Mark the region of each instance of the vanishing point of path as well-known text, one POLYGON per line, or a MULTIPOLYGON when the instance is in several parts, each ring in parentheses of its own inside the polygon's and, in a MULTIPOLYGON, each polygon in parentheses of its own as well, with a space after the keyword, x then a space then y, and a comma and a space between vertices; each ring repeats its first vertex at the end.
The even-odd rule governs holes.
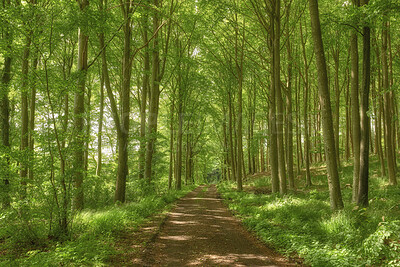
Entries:
POLYGON ((218 196, 216 186, 201 186, 178 201, 176 206, 169 214, 153 244, 151 244, 145 254, 141 265, 148 266, 298 266, 298 264, 290 262, 272 250, 268 248, 251 235, 229 211, 218 196))

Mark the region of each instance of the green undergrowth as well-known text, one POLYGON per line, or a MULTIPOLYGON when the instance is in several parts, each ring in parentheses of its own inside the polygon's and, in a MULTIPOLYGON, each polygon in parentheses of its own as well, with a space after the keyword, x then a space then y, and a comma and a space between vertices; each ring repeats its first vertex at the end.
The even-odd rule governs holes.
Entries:
MULTIPOLYGON (((305 263, 314 266, 400 266, 400 191, 398 187, 388 187, 384 185, 383 178, 371 177, 370 204, 368 209, 360 208, 351 203, 351 188, 343 188, 343 197, 345 201, 345 208, 338 212, 331 212, 329 204, 329 194, 323 178, 314 173, 313 181, 316 185, 306 190, 298 190, 282 197, 276 194, 255 194, 250 190, 242 192, 237 192, 233 183, 223 183, 218 186, 219 191, 231 210, 242 219, 243 223, 261 239, 270 246, 287 255, 297 255, 304 259, 305 263)), ((249 182, 250 188, 265 187, 270 186, 269 177, 263 177, 249 182)), ((341 172, 342 185, 345 185, 351 178, 352 169, 344 167, 341 172)))
MULTIPOLYGON (((146 196, 142 196, 134 201, 123 205, 115 205, 94 210, 87 209, 74 216, 69 235, 62 240, 55 240, 46 234, 45 227, 39 222, 24 230, 24 225, 12 224, 8 227, 0 226, 0 266, 108 266, 107 263, 111 256, 120 253, 114 248, 113 244, 118 241, 118 237, 125 231, 130 231, 137 228, 146 221, 149 216, 167 210, 172 202, 186 194, 194 188, 194 186, 189 186, 180 191, 173 190, 160 193, 150 193, 146 196)), ((8 221, 5 214, 1 219, 2 222, 8 221)), ((7 216, 12 216, 11 213, 7 216)))

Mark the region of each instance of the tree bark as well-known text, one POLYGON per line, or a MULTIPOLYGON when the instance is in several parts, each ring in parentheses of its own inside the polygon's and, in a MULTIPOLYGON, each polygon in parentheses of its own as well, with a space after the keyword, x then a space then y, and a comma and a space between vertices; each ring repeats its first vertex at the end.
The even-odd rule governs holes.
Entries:
POLYGON ((305 68, 304 77, 304 88, 305 86, 304 95, 304 111, 303 115, 304 131, 304 158, 306 170, 306 186, 309 187, 312 185, 310 169, 310 143, 309 124, 308 111, 309 105, 305 104, 309 102, 309 74, 308 72, 309 68, 309 64, 307 60, 306 50, 302 27, 300 24, 300 30, 303 55, 304 64, 305 68))
MULTIPOLYGON (((84 206, 84 199, 83 182, 85 174, 85 163, 84 159, 85 151, 84 152, 85 144, 85 136, 84 121, 85 107, 84 103, 86 87, 86 77, 88 65, 87 59, 88 55, 88 36, 79 28, 78 43, 78 57, 77 68, 79 73, 77 89, 74 98, 74 126, 76 134, 74 136, 74 148, 73 167, 74 171, 73 178, 74 183, 73 206, 74 210, 82 210, 84 206)), ((81 0, 78 2, 81 12, 85 12, 85 10, 89 4, 89 0, 81 0)))
MULTIPOLYGON (((153 156, 155 152, 155 145, 157 138, 157 125, 159 105, 160 85, 160 63, 159 38, 157 30, 159 26, 159 16, 158 11, 155 11, 153 17, 153 31, 155 35, 153 39, 152 56, 152 64, 151 89, 149 107, 148 130, 147 144, 146 149, 145 172, 145 178, 150 182, 152 178, 153 173, 152 172, 153 156)), ((160 5, 159 0, 154 0, 154 7, 157 9, 160 5)))
POLYGON ((238 16, 239 15, 235 14, 235 23, 236 21, 235 30, 235 55, 236 71, 238 86, 238 100, 237 129, 237 187, 238 191, 243 191, 242 179, 243 181, 243 173, 244 169, 242 163, 244 163, 243 156, 243 142, 242 138, 243 138, 242 128, 243 116, 242 112, 243 92, 243 71, 244 51, 244 47, 245 37, 243 32, 241 43, 239 43, 239 33, 238 16))
MULTIPOLYGON (((29 142, 30 159, 29 160, 30 164, 28 172, 28 176, 30 181, 33 181, 34 177, 34 161, 33 163, 34 157, 34 147, 35 139, 34 141, 35 122, 36 100, 36 80, 35 78, 33 84, 32 82, 31 90, 30 103, 29 124, 28 130, 29 136, 28 140, 29 142)), ((39 61, 39 57, 37 53, 36 53, 32 66, 33 67, 33 71, 36 72, 38 65, 39 61)))
MULTIPOLYGON (((9 25, 5 25, 5 30, 4 39, 6 42, 6 47, 9 53, 6 53, 4 60, 4 67, 1 74, 1 82, 0 86, 1 91, 0 98, 1 110, 0 119, 1 140, 2 144, 8 155, 10 148, 10 122, 9 124, 10 116, 9 91, 9 87, 11 80, 11 75, 12 59, 11 55, 12 45, 12 40, 11 35, 9 31, 9 25)), ((9 208, 11 204, 10 191, 10 183, 9 179, 10 171, 10 160, 7 155, 2 163, 1 163, 3 171, 2 179, 4 184, 0 187, 4 188, 2 194, 2 205, 3 209, 9 208)), ((10 0, 7 0, 2 3, 4 9, 8 6, 10 6, 10 0)))
POLYGON ((280 18, 281 0, 275 0, 274 7, 274 35, 273 43, 274 69, 274 82, 276 102, 277 113, 276 120, 277 138, 278 152, 278 164, 279 172, 278 170, 279 180, 279 190, 282 195, 287 194, 286 169, 285 159, 284 136, 284 132, 283 128, 284 120, 284 104, 282 98, 282 92, 280 74, 280 69, 281 65, 280 61, 280 37, 281 23, 280 18))
POLYGON ((396 170, 394 156, 394 150, 395 144, 393 136, 393 119, 392 115, 394 111, 392 103, 393 93, 390 88, 389 77, 388 52, 388 32, 389 24, 387 16, 385 14, 384 19, 382 35, 382 72, 383 80, 384 100, 385 131, 385 137, 386 155, 388 171, 389 185, 397 185, 396 170))
POLYGON ((277 125, 276 96, 276 84, 275 79, 277 78, 275 72, 275 55, 274 51, 275 43, 275 25, 275 18, 271 13, 270 18, 270 23, 271 35, 270 44, 272 57, 271 62, 271 87, 269 109, 269 124, 270 146, 270 160, 271 170, 272 188, 272 192, 275 193, 280 190, 279 169, 278 150, 277 125))
MULTIPOLYGON (((100 108, 99 106, 100 111, 98 121, 98 125, 97 146, 97 161, 96 172, 96 176, 101 176, 102 164, 102 148, 103 128, 104 108, 104 74, 102 71, 100 81, 100 108)), ((103 38, 103 44, 104 42, 104 36, 103 38)))
POLYGON ((174 97, 175 93, 175 90, 174 90, 171 102, 170 113, 170 145, 169 158, 170 162, 169 167, 168 188, 169 190, 172 189, 173 176, 174 172, 174 121, 175 105, 175 101, 174 97))
MULTIPOLYGON (((138 171, 139 175, 139 180, 144 178, 145 165, 146 153, 146 116, 147 102, 149 90, 149 86, 150 74, 151 71, 150 66, 150 56, 148 47, 146 47, 144 51, 143 66, 142 88, 140 106, 140 129, 139 162, 139 169, 138 171)), ((143 36, 142 34, 143 43, 148 43, 148 14, 145 10, 142 21, 143 26, 143 36)))
MULTIPOLYGON (((233 113, 232 96, 230 91, 228 91, 228 95, 229 119, 228 127, 229 137, 229 146, 230 162, 232 173, 233 180, 236 181, 237 179, 237 175, 235 157, 235 148, 233 140, 234 136, 233 135, 233 128, 234 130, 233 123, 233 113)), ((231 88, 227 89, 230 90, 230 89, 231 88)))
MULTIPOLYGON (((181 186, 182 180, 182 153, 183 131, 183 91, 180 77, 180 73, 178 79, 178 130, 177 137, 176 168, 176 189, 181 190, 182 184, 181 186)), ((180 72, 180 68, 178 71, 180 72)))
MULTIPOLYGON (((341 93, 339 80, 340 62, 340 54, 339 45, 337 42, 336 44, 337 47, 332 51, 334 61, 334 65, 335 73, 334 77, 335 99, 334 125, 335 143, 336 147, 337 163, 338 168, 340 168, 341 164, 340 159, 340 149, 339 151, 340 140, 339 136, 340 136, 339 132, 340 128, 340 95, 341 93)), ((340 37, 338 36, 336 40, 339 41, 340 37)))
MULTIPOLYGON (((360 157, 359 191, 358 194, 357 204, 364 207, 368 206, 368 191, 369 169, 369 142, 370 126, 369 117, 367 113, 369 106, 370 77, 371 73, 370 68, 371 68, 370 59, 370 28, 367 26, 363 26, 363 70, 362 93, 362 99, 360 117, 361 124, 360 157)), ((363 5, 367 5, 370 0, 363 0, 363 5)))
POLYGON ((341 193, 337 164, 334 135, 331 130, 333 129, 333 124, 328 81, 326 62, 324 51, 319 15, 318 4, 318 0, 309 0, 309 6, 311 19, 312 33, 314 41, 314 49, 316 57, 316 61, 318 70, 319 94, 322 115, 323 135, 324 139, 325 153, 328 172, 328 182, 330 194, 330 201, 331 209, 336 210, 343 208, 343 203, 341 193))
MULTIPOLYGON (((292 61, 293 60, 292 53, 292 48, 290 40, 290 34, 288 29, 287 38, 287 44, 286 42, 287 50, 287 57, 288 62, 287 71, 287 81, 286 104, 286 118, 287 124, 286 122, 287 127, 286 131, 287 140, 286 145, 287 143, 287 166, 289 186, 289 190, 295 190, 293 163, 293 124, 292 97, 292 68, 293 70, 292 61)), ((290 14, 290 9, 288 6, 286 15, 287 19, 287 23, 289 22, 290 14)))
MULTIPOLYGON (((351 117, 352 125, 353 154, 354 158, 353 165, 354 166, 353 175, 352 201, 355 203, 357 201, 359 185, 360 159, 360 136, 361 132, 360 127, 360 119, 359 96, 359 64, 358 45, 358 41, 357 34, 354 29, 351 33, 351 85, 351 99, 352 119, 351 117)), ((359 0, 353 0, 353 5, 359 7, 359 0)))
POLYGON ((29 89, 28 85, 29 79, 28 75, 29 71, 29 61, 31 41, 31 36, 29 35, 26 40, 22 60, 22 73, 21 96, 21 138, 20 149, 23 154, 23 158, 21 162, 20 176, 21 180, 21 198, 26 198, 26 191, 28 171, 29 160, 29 117, 28 94, 29 89))
POLYGON ((118 166, 114 201, 123 203, 125 202, 126 182, 126 178, 128 174, 128 155, 129 133, 130 101, 130 93, 131 71, 132 67, 131 62, 131 20, 132 4, 130 0, 122 6, 125 20, 125 24, 123 28, 124 32, 124 44, 122 64, 122 76, 121 101, 121 107, 120 130, 118 136, 118 166))

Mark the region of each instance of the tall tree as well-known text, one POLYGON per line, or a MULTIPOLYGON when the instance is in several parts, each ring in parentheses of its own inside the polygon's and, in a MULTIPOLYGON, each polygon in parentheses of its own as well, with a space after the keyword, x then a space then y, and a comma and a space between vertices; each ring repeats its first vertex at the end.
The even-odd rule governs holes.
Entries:
MULTIPOLYGON (((21 166, 20 175, 22 187, 21 193, 21 197, 25 198, 26 192, 27 178, 28 174, 29 142, 29 102, 28 98, 29 92, 29 60, 31 48, 32 37, 33 31, 28 29, 26 33, 26 37, 23 51, 22 62, 22 68, 21 72, 22 76, 21 87, 21 138, 20 149, 23 154, 23 158, 21 162, 21 166)), ((32 19, 31 17, 26 17, 24 18, 27 22, 32 19)), ((30 4, 34 4, 31 1, 30 4)))
MULTIPOLYGON (((369 140, 370 128, 369 115, 367 114, 369 107, 370 76, 371 75, 370 44, 370 27, 366 25, 367 26, 363 26, 363 70, 362 93, 361 106, 360 117, 361 123, 360 130, 361 128, 360 151, 360 167, 359 190, 358 195, 357 204, 363 206, 368 206, 368 191, 369 169, 369 140)), ((362 5, 367 5, 370 0, 362 0, 362 5)))
POLYGON ((293 153, 293 120, 294 118, 292 112, 293 107, 292 100, 292 87, 293 71, 293 67, 292 44, 290 40, 291 37, 289 24, 290 18, 291 2, 286 5, 286 27, 287 34, 286 38, 287 56, 287 75, 286 106, 286 140, 287 148, 286 159, 288 176, 289 186, 290 190, 295 190, 293 163, 294 156, 293 153))
MULTIPOLYGON (((242 109, 243 101, 243 76, 244 50, 245 38, 244 31, 240 34, 239 21, 239 17, 237 13, 234 14, 235 28, 235 65, 237 82, 238 98, 237 102, 238 106, 237 122, 237 188, 240 192, 244 189, 242 184, 243 180, 243 174, 244 170, 242 162, 243 162, 243 135, 242 131, 243 115, 242 109)), ((238 9, 238 4, 235 0, 235 5, 238 9)))
MULTIPOLYGON (((10 122, 9 124, 10 116, 9 91, 9 87, 11 80, 12 53, 12 38, 10 26, 10 22, 6 20, 3 24, 2 38, 6 41, 6 52, 4 55, 4 65, 1 73, 0 96, 1 113, 0 114, 1 118, 0 123, 2 136, 1 140, 1 144, 3 148, 6 156, 1 162, 3 185, 0 187, 5 189, 1 193, 2 197, 2 204, 3 208, 8 208, 10 205, 10 198, 9 194, 10 188, 9 173, 10 175, 9 164, 9 157, 8 155, 10 147, 10 122)), ((11 6, 10 0, 2 0, 2 7, 5 9, 11 6)))
POLYGON ((181 190, 182 184, 182 151, 183 133, 184 113, 183 109, 184 103, 184 81, 183 81, 182 59, 184 52, 182 49, 182 44, 178 37, 176 46, 177 50, 177 68, 178 66, 177 75, 178 96, 177 100, 178 126, 176 154, 176 189, 181 190))
POLYGON ((124 36, 124 43, 122 63, 122 74, 121 103, 121 117, 119 121, 120 125, 119 124, 120 130, 116 132, 118 133, 118 165, 116 187, 114 198, 115 203, 118 201, 123 203, 125 202, 126 180, 128 173, 128 154, 129 132, 130 108, 130 90, 132 66, 131 51, 132 27, 131 22, 131 18, 133 11, 133 1, 128 1, 124 2, 121 0, 121 8, 124 19, 124 24, 123 28, 124 36))
POLYGON ((281 7, 281 0, 273 0, 273 22, 272 26, 273 40, 273 72, 274 78, 273 82, 275 90, 276 104, 277 111, 276 122, 278 154, 279 181, 280 185, 279 189, 281 194, 287 194, 286 174, 285 159, 284 136, 283 126, 284 122, 284 105, 282 97, 282 92, 280 75, 281 63, 280 55, 281 51, 280 43, 281 33, 281 15, 280 11, 281 7))
MULTIPOLYGON (((360 120, 359 97, 359 66, 358 43, 358 39, 356 30, 351 30, 351 45, 350 49, 351 57, 351 112, 352 116, 351 120, 352 124, 353 152, 354 157, 353 164, 354 168, 353 173, 353 186, 352 201, 357 202, 359 183, 360 161, 360 120)), ((359 0, 353 0, 353 5, 357 8, 360 4, 359 0)))
POLYGON ((332 131, 333 127, 333 123, 331 107, 326 61, 324 51, 318 5, 318 0, 309 0, 309 7, 311 19, 312 34, 314 42, 314 49, 316 57, 316 62, 318 70, 319 100, 321 107, 323 132, 325 151, 326 161, 328 172, 328 182, 330 194, 330 205, 333 210, 343 209, 343 203, 342 199, 337 165, 334 135, 332 131))
POLYGON ((154 0, 153 4, 155 9, 153 13, 153 31, 155 34, 152 43, 152 66, 151 83, 149 103, 149 113, 148 122, 147 143, 146 149, 145 170, 145 177, 149 182, 152 178, 153 173, 152 172, 153 156, 155 152, 155 148, 157 131, 157 124, 159 108, 160 84, 161 79, 160 70, 160 52, 159 35, 158 30, 160 26, 160 18, 159 9, 162 3, 162 0, 154 0))
MULTIPOLYGON (((75 210, 79 210, 83 209, 84 201, 83 181, 85 176, 85 162, 84 158, 85 138, 84 120, 85 108, 85 104, 86 80, 88 64, 88 36, 83 27, 80 27, 78 35, 78 55, 77 68, 79 73, 77 89, 74 98, 74 126, 75 130, 74 141, 74 150, 75 150, 73 162, 74 174, 74 180, 75 190, 73 200, 73 206, 75 210)), ((89 0, 79 0, 78 4, 81 12, 85 12, 89 4, 89 0)))
POLYGON ((388 51, 389 29, 389 20, 387 15, 384 15, 384 18, 382 34, 382 73, 384 96, 384 101, 385 135, 385 147, 387 163, 388 171, 389 183, 392 185, 397 185, 396 172, 395 154, 394 152, 395 144, 393 130, 394 126, 392 113, 394 113, 393 100, 393 92, 390 88, 389 66, 388 51))
MULTIPOLYGON (((309 131, 310 133, 309 124, 309 105, 304 105, 304 111, 303 115, 304 125, 304 153, 306 172, 306 186, 310 186, 312 185, 310 169, 310 136, 309 131)), ((310 88, 309 75, 309 71, 310 63, 307 59, 306 48, 306 42, 303 33, 303 28, 300 22, 300 33, 302 48, 302 52, 305 69, 304 71, 303 80, 305 89, 304 92, 304 103, 309 103, 310 88)))
MULTIPOLYGON (((143 70, 142 85, 140 107, 140 129, 139 162, 139 169, 138 171, 140 179, 144 178, 145 165, 146 151, 146 116, 147 103, 149 92, 149 83, 151 70, 150 61, 150 53, 147 45, 143 53, 143 70)), ((148 11, 144 10, 142 17, 142 35, 143 43, 146 44, 149 42, 148 34, 149 30, 149 20, 148 11)))

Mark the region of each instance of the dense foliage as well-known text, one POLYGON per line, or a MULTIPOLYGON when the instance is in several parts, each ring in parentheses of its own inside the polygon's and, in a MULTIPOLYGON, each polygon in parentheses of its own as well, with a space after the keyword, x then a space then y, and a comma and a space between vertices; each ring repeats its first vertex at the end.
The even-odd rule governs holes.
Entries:
POLYGON ((101 241, 108 242, 114 233, 136 224, 180 195, 180 190, 197 183, 226 181, 234 182, 239 192, 227 193, 250 227, 275 244, 281 234, 267 229, 275 224, 282 227, 284 236, 278 247, 296 252, 312 264, 323 265, 320 259, 337 254, 348 261, 341 264, 395 264, 395 253, 398 249, 398 222, 390 215, 397 214, 398 162, 400 148, 399 69, 399 0, 311 0, 307 1, 287 0, 189 0, 181 1, 143 0, 139 1, 93 0, 0 0, 0 199, 2 206, 0 217, 0 258, 8 263, 22 250, 18 263, 29 265, 30 260, 38 264, 50 260, 79 265, 93 260, 101 265, 107 256, 101 241), (247 177, 259 173, 265 174, 272 195, 256 196, 240 193, 246 186, 247 177), (311 240, 314 250, 298 238, 291 228, 310 233, 304 240, 311 240), (317 176, 312 170, 317 166, 322 170, 317 176), (85 254, 87 246, 95 249, 85 254), (102 236, 99 240, 92 239, 98 234, 102 236))

